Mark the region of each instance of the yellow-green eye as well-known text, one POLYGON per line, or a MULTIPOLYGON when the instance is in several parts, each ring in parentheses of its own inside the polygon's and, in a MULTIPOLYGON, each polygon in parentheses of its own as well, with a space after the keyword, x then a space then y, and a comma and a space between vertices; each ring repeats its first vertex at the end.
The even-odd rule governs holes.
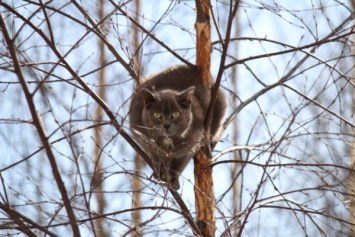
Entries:
POLYGON ((180 116, 180 112, 173 112, 172 115, 173 118, 178 118, 180 116))
POLYGON ((154 114, 153 112, 153 117, 157 119, 160 119, 161 117, 161 113, 159 113, 155 112, 154 114))

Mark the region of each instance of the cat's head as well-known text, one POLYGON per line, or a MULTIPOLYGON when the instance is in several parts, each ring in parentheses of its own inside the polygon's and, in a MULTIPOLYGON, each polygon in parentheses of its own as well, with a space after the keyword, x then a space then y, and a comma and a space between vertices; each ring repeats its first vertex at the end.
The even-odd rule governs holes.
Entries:
POLYGON ((184 137, 190 128, 192 121, 191 103, 193 98, 195 87, 192 86, 185 90, 181 92, 170 90, 164 90, 156 92, 148 89, 142 89, 142 96, 144 100, 145 105, 145 109, 143 113, 143 121, 145 126, 149 129, 154 129, 155 135, 171 137, 177 136, 184 137))

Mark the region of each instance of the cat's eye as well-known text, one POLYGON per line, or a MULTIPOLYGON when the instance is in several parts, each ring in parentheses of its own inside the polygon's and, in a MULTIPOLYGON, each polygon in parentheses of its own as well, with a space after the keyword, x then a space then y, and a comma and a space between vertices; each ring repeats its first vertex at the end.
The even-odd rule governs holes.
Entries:
POLYGON ((180 116, 180 112, 173 112, 172 115, 173 118, 178 118, 180 116))
POLYGON ((159 113, 155 112, 154 114, 153 112, 153 117, 157 119, 160 119, 161 117, 161 113, 159 113))

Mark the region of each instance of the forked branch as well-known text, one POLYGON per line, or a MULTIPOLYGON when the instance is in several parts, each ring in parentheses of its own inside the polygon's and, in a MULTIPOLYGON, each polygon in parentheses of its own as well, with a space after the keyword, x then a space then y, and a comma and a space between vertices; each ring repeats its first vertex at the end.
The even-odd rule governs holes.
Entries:
POLYGON ((47 136, 45 132, 45 129, 40 116, 37 112, 35 104, 33 100, 33 96, 30 92, 25 78, 22 69, 21 64, 18 58, 16 50, 16 46, 14 42, 10 35, 3 17, 0 12, 0 27, 1 29, 13 62, 14 69, 23 91, 32 117, 34 126, 35 126, 38 133, 40 139, 43 145, 52 170, 53 175, 56 182, 63 201, 64 206, 67 212, 71 227, 73 232, 73 236, 80 237, 80 233, 79 229, 69 197, 63 182, 52 150, 47 136))

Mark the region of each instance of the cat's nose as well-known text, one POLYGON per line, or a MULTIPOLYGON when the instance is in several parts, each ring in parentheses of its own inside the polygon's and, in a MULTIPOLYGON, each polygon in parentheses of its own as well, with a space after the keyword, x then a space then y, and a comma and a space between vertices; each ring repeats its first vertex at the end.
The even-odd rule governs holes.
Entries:
POLYGON ((170 127, 170 124, 164 124, 163 126, 167 131, 170 127))

